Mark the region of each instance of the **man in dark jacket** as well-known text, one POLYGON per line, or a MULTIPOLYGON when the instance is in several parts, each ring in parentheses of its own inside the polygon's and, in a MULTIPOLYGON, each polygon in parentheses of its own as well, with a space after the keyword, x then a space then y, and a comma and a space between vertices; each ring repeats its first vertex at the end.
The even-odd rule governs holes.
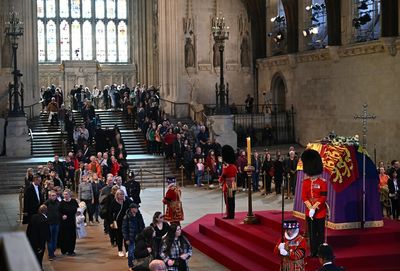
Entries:
POLYGON ((318 271, 343 271, 346 270, 342 267, 337 267, 333 262, 335 258, 332 248, 326 243, 324 243, 319 246, 317 255, 322 266, 318 271))
POLYGON ((138 209, 139 205, 135 203, 131 203, 123 220, 122 229, 123 236, 125 241, 128 246, 128 264, 129 268, 133 268, 133 263, 135 247, 135 239, 138 234, 144 229, 144 221, 142 216, 138 209))
POLYGON ((32 216, 27 228, 27 236, 33 250, 41 267, 42 267, 42 261, 45 249, 46 242, 50 240, 50 231, 47 216, 47 205, 41 205, 37 214, 35 214, 32 216))
POLYGON ((42 190, 41 185, 40 187, 41 180, 40 176, 36 174, 36 175, 33 176, 33 180, 31 185, 26 188, 24 195, 24 211, 23 224, 27 224, 29 223, 32 216, 37 213, 38 209, 38 207, 45 201, 41 192, 42 190))

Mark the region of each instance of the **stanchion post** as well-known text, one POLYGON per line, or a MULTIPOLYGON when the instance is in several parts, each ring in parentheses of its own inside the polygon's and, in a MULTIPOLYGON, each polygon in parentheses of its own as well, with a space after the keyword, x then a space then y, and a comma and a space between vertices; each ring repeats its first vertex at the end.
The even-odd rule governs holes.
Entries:
POLYGON ((143 170, 141 166, 140 169, 140 186, 143 187, 143 170))
POLYGON ((254 215, 252 211, 252 187, 251 182, 252 178, 252 172, 256 169, 252 166, 246 166, 244 170, 245 170, 248 176, 247 180, 248 194, 248 212, 246 217, 243 222, 245 223, 243 224, 258 224, 259 222, 257 218, 254 215))
POLYGON ((24 192, 24 186, 22 186, 20 187, 19 196, 19 220, 17 221, 20 225, 22 223, 23 219, 23 210, 24 212, 23 208, 24 192))
POLYGON ((181 178, 182 186, 180 187, 184 187, 184 171, 185 167, 182 165, 180 166, 181 172, 181 178))

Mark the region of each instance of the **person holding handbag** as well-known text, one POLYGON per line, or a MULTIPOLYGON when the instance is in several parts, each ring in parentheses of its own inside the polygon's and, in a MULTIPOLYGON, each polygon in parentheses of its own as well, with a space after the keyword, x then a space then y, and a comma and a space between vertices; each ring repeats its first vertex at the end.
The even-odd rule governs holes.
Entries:
POLYGON ((166 263, 168 271, 189 271, 188 261, 192 255, 192 247, 188 240, 182 235, 181 226, 174 224, 172 224, 168 232, 166 237, 164 238, 160 255, 164 262, 166 263))
POLYGON ((112 202, 109 208, 109 216, 108 220, 110 224, 110 230, 116 237, 116 241, 118 249, 118 256, 123 257, 124 255, 122 246, 123 244, 123 238, 122 229, 123 219, 125 214, 129 207, 130 201, 125 198, 125 193, 120 189, 118 189, 112 202))
POLYGON ((155 231, 153 227, 149 226, 145 228, 144 227, 143 231, 136 236, 134 256, 135 260, 133 262, 133 271, 149 271, 149 266, 150 262, 154 259, 155 255, 154 243, 155 231))

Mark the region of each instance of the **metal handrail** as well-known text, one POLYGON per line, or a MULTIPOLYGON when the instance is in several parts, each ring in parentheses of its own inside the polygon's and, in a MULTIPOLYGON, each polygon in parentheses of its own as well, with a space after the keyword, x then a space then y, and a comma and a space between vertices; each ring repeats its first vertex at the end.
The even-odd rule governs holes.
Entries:
POLYGON ((24 106, 24 110, 27 114, 27 110, 28 112, 27 116, 29 121, 31 119, 34 117, 34 107, 39 104, 41 103, 38 101, 30 105, 26 106, 24 106))
POLYGON ((186 117, 190 117, 190 104, 186 102, 177 102, 169 100, 164 98, 160 98, 160 102, 161 101, 172 104, 171 105, 170 112, 169 112, 171 116, 176 116, 176 111, 177 106, 183 105, 187 107, 186 117))
POLYGON ((33 155, 33 140, 34 140, 33 136, 33 132, 31 128, 27 128, 29 129, 29 133, 30 139, 29 139, 31 143, 31 155, 33 155))

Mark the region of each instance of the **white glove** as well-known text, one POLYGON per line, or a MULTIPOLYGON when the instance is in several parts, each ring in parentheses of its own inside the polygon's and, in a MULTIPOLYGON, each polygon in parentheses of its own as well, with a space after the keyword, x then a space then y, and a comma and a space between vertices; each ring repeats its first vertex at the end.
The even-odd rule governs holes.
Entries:
POLYGON ((285 245, 285 243, 280 243, 278 247, 279 250, 284 249, 285 245))
POLYGON ((313 217, 315 214, 315 209, 310 209, 309 213, 309 217, 312 218, 313 218, 313 217))
POLYGON ((280 254, 283 256, 287 256, 288 254, 288 252, 284 249, 280 249, 280 254))

